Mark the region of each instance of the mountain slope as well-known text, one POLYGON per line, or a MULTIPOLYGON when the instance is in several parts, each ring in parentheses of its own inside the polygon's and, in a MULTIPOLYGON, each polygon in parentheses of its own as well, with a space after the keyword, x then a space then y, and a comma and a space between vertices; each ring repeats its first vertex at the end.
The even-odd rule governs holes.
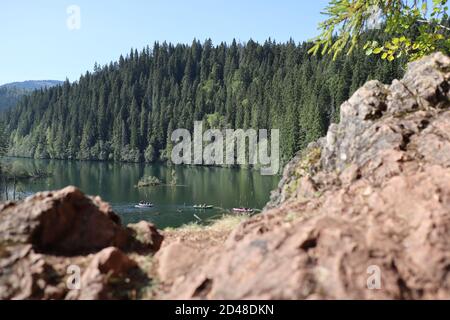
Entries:
POLYGON ((62 81, 54 80, 26 80, 28 81, 18 82, 14 82, 5 84, 0 86, 0 88, 16 89, 28 91, 32 91, 38 89, 46 88, 50 88, 59 85, 63 83, 62 81))
POLYGON ((49 80, 38 80, 36 81, 32 81, 16 82, 5 84, 0 86, 0 111, 5 110, 12 107, 16 105, 21 98, 25 95, 30 93, 34 90, 39 89, 49 88, 53 87, 62 83, 61 81, 49 80))

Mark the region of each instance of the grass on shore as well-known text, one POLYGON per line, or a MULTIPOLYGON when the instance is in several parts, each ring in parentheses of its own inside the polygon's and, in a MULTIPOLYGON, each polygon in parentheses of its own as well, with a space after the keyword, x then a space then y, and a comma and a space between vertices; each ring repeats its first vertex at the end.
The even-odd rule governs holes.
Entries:
POLYGON ((221 218, 213 220, 209 224, 205 225, 200 224, 196 222, 190 223, 182 226, 178 228, 167 228, 163 230, 166 232, 191 232, 206 231, 225 232, 230 231, 237 227, 241 223, 249 218, 249 216, 243 215, 223 215, 221 218))
MULTIPOLYGON (((209 224, 205 225, 197 223, 190 223, 178 228, 167 228, 163 230, 164 239, 162 251, 167 246, 175 242, 182 241, 187 245, 199 251, 208 252, 207 250, 213 250, 224 243, 231 232, 241 223, 251 217, 243 215, 224 215, 216 220, 211 220, 209 224)), ((168 286, 159 280, 154 257, 149 256, 147 257, 136 257, 135 259, 139 264, 142 269, 147 271, 148 277, 152 280, 151 284, 141 289, 140 295, 144 299, 159 299, 170 290, 168 286)))

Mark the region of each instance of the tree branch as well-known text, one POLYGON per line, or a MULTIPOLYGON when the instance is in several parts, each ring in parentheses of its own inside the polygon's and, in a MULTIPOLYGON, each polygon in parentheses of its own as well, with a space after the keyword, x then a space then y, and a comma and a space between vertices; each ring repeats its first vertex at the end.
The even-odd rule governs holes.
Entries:
MULTIPOLYGON (((427 24, 433 26, 433 25, 429 20, 423 19, 418 19, 420 20, 416 20, 420 23, 427 24)), ((436 26, 440 28, 445 30, 450 31, 450 27, 445 26, 441 24, 437 23, 436 26)))

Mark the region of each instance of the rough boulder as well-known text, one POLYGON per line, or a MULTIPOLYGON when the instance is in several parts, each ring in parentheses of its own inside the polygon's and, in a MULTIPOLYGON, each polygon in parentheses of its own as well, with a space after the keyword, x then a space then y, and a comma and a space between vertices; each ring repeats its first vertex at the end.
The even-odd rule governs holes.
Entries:
POLYGON ((171 298, 225 299, 450 299, 450 289, 450 58, 439 52, 409 65, 405 78, 387 85, 371 80, 342 105, 340 123, 330 127, 326 137, 311 145, 288 164, 279 187, 264 213, 243 223, 233 232, 220 250, 209 258, 208 262, 191 272, 166 295, 171 298))
POLYGON ((8 202, 0 205, 0 299, 111 299, 136 298, 140 287, 147 285, 151 280, 128 255, 144 252, 149 256, 158 250, 162 241, 162 237, 153 225, 147 222, 123 227, 118 216, 113 212, 110 206, 98 197, 88 197, 75 187, 68 187, 60 191, 39 193, 19 202, 8 202), (79 279, 71 278, 78 269, 79 279), (79 281, 79 286, 71 286, 73 281, 79 281))

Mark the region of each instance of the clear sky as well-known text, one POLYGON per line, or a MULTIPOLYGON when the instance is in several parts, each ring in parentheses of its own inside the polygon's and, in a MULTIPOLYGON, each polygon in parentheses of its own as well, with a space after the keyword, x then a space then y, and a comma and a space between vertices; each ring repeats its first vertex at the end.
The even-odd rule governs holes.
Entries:
POLYGON ((194 38, 201 40, 211 38, 215 45, 223 41, 229 42, 234 38, 243 42, 251 39, 262 42, 270 37, 281 43, 292 38, 297 42, 311 39, 317 35, 317 25, 321 18, 320 11, 328 4, 327 0, 149 0, 21 0, 7 1, 3 0, 0 4, 0 85, 9 82, 29 80, 63 80, 67 77, 72 81, 77 80, 81 74, 88 70, 92 70, 95 61, 102 65, 117 60, 121 53, 125 55, 133 48, 140 49, 157 41, 191 43, 194 38), (75 12, 68 13, 67 10, 70 5, 76 5, 80 10, 79 21, 75 12))

